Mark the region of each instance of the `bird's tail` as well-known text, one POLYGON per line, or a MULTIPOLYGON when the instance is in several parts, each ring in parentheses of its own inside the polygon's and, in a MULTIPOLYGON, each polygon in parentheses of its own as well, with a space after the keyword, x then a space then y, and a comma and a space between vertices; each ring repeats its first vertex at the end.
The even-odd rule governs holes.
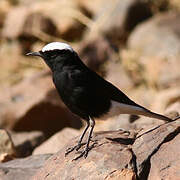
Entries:
POLYGON ((142 112, 141 111, 142 115, 149 117, 158 119, 170 122, 173 121, 172 119, 160 114, 152 112, 152 111, 145 109, 146 110, 142 112))

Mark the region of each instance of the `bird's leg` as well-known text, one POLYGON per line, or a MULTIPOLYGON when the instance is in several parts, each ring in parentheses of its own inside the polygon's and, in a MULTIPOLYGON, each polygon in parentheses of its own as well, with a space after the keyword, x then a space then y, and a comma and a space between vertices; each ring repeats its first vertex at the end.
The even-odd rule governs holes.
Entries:
POLYGON ((94 118, 93 120, 90 116, 89 119, 90 117, 90 124, 91 128, 89 134, 87 144, 86 144, 84 157, 86 158, 88 154, 89 150, 89 145, 91 138, 92 134, 95 124, 94 118))
POLYGON ((90 129, 91 127, 89 134, 85 149, 83 150, 79 156, 72 160, 76 160, 83 156, 86 158, 90 149, 94 146, 95 142, 90 148, 89 145, 91 138, 92 134, 95 124, 94 118, 93 120, 91 117, 89 117, 90 127, 91 125, 90 129))
POLYGON ((90 124, 88 120, 87 123, 87 124, 85 129, 80 137, 79 142, 78 140, 78 144, 73 147, 68 148, 66 151, 65 156, 71 152, 75 150, 78 151, 81 147, 83 145, 87 143, 81 143, 87 130, 88 130, 90 124))

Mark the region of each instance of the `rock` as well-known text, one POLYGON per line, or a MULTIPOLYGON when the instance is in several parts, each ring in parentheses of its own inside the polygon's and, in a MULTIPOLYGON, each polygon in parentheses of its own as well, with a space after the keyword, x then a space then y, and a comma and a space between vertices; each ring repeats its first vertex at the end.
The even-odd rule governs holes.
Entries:
POLYGON ((30 8, 26 7, 14 7, 16 8, 12 8, 9 12, 6 18, 5 23, 4 25, 2 35, 3 33, 3 37, 11 39, 14 39, 21 35, 23 32, 23 28, 27 17, 30 13, 30 8), (16 18, 17 20, 17 17, 21 18, 21 21, 15 21, 16 18), (19 16, 20 13, 23 16, 19 16), (13 32, 12 30, 13 27, 13 32))
POLYGON ((41 13, 44 14, 51 19, 57 29, 58 33, 58 37, 59 37, 67 41, 73 41, 78 40, 83 37, 82 36, 85 30, 85 28, 88 24, 86 23, 89 23, 88 19, 84 14, 80 7, 78 5, 77 1, 71 0, 68 1, 64 0, 58 1, 60 0, 54 0, 54 2, 41 2, 37 3, 36 8, 43 12, 41 13), (61 17, 60 19, 58 18, 61 17))
POLYGON ((180 149, 179 142, 180 126, 180 118, 179 120, 157 126, 149 130, 145 129, 139 133, 135 133, 132 129, 129 134, 122 131, 107 131, 94 133, 92 139, 93 141, 91 145, 96 142, 90 151, 88 156, 86 159, 82 158, 76 160, 72 160, 78 156, 77 152, 72 152, 65 157, 64 154, 67 147, 71 147, 74 143, 78 141, 78 137, 68 143, 66 147, 62 148, 60 151, 53 155, 37 173, 32 179, 35 180, 40 180, 45 178, 51 180, 62 179, 85 179, 89 180, 94 179, 132 179, 130 180, 139 179, 143 179, 159 177, 159 179, 168 179, 168 177, 175 179, 179 179, 179 175, 178 171, 179 167, 179 158, 178 160, 180 149), (170 151, 172 147, 173 152, 170 151))
POLYGON ((129 121, 130 117, 131 116, 126 114, 123 114, 116 116, 108 118, 109 119, 103 120, 100 119, 96 121, 95 131, 113 131, 117 130, 122 129, 128 130, 132 128, 132 127, 129 121))
POLYGON ((154 56, 161 56, 169 58, 167 57, 177 56, 179 52, 180 47, 179 43, 180 33, 180 25, 178 24, 177 23, 179 19, 180 15, 179 13, 170 12, 168 13, 163 13, 153 17, 145 22, 138 25, 129 38, 128 43, 128 47, 131 49, 135 49, 139 52, 141 52, 141 55, 154 56), (143 38, 143 37, 147 37, 148 38, 143 38), (172 44, 174 45, 172 48, 172 44))
POLYGON ((0 129, 0 162, 5 162, 10 160, 14 158, 16 154, 15 150, 14 145, 10 136, 6 130, 2 129, 0 129))
MULTIPOLYGON (((163 112, 176 102, 179 102, 180 96, 180 94, 179 87, 174 87, 176 88, 167 89, 162 91, 155 96, 154 99, 156 99, 156 100, 152 102, 152 107, 153 109, 157 109, 161 112, 163 112)), ((179 112, 178 108, 174 109, 175 110, 179 112)), ((166 111, 167 115, 170 112, 166 111)), ((172 112, 173 109, 171 109, 172 112)))
POLYGON ((176 101, 178 102, 175 102, 168 106, 168 108, 166 110, 166 114, 168 114, 172 116, 172 120, 173 119, 179 116, 180 116, 180 101, 176 101))
POLYGON ((42 132, 38 131, 33 131, 31 132, 10 132, 12 140, 14 144, 16 151, 16 156, 19 157, 24 157, 30 155, 31 155, 32 151, 45 140, 44 134, 42 132))
MULTIPOLYGON (((179 111, 178 106, 174 105, 179 102, 179 96, 180 98, 179 92, 179 88, 177 87, 176 87, 168 89, 159 91, 160 92, 149 90, 151 89, 144 88, 144 90, 139 92, 137 93, 139 94, 134 93, 130 96, 140 99, 139 98, 143 100, 141 103, 141 100, 137 101, 140 104, 154 112, 167 116, 172 119, 176 118, 176 116, 178 116, 179 111)), ((140 116, 140 117, 137 121, 132 124, 134 126, 138 129, 142 129, 142 128, 146 129, 150 129, 163 123, 164 123, 164 121, 155 119, 153 118, 149 118, 142 116, 140 116)))
POLYGON ((120 179, 125 180, 135 180, 136 179, 135 176, 134 172, 132 170, 126 169, 122 169, 124 170, 116 170, 104 178, 107 180, 122 180, 120 179))
POLYGON ((2 35, 5 39, 20 40, 23 54, 31 50, 33 43, 39 40, 44 42, 57 41, 62 41, 62 39, 68 41, 72 41, 80 39, 85 29, 86 22, 84 22, 85 16, 81 10, 78 6, 76 1, 72 0, 67 1, 63 0, 60 1, 56 0, 50 1, 52 2, 46 1, 42 1, 36 2, 38 1, 23 3, 19 6, 15 6, 9 11, 5 20, 4 26, 2 31, 2 35), (18 17, 19 21, 16 21, 18 17))
MULTIPOLYGON (((132 18, 137 17, 139 17, 141 13, 142 17, 143 16, 145 12, 145 10, 140 9, 140 7, 144 5, 147 10, 148 8, 148 11, 151 15, 151 13, 155 14, 160 11, 166 11, 170 3, 171 6, 175 6, 175 9, 179 9, 179 5, 178 0, 168 1, 161 0, 151 1, 140 1, 136 0, 132 1, 123 1, 119 2, 115 0, 113 1, 113 3, 111 2, 107 0, 94 0, 96 1, 89 0, 83 1, 85 0, 76 0, 79 2, 79 6, 81 7, 90 13, 93 17, 101 13, 99 12, 103 12, 111 7, 113 7, 113 4, 114 2, 114 6, 117 6, 116 2, 117 3, 121 4, 122 7, 120 7, 121 10, 129 5, 129 2, 131 2, 132 8, 135 11, 137 11, 136 14, 131 13, 135 16, 132 18), (139 8, 139 11, 138 9, 139 8)), ((129 15, 131 12, 130 10, 129 15)), ((117 10, 119 8, 118 6, 117 10)), ((107 12, 103 13, 106 14, 106 13, 107 12)))
POLYGON ((52 153, 50 154, 56 153, 73 138, 80 134, 81 133, 77 130, 70 128, 65 128, 63 129, 59 132, 50 137, 50 138, 43 143, 34 150, 33 153, 34 155, 41 154, 45 154, 52 153))
POLYGON ((109 43, 105 38, 99 35, 98 37, 93 35, 92 36, 88 33, 86 37, 84 39, 79 45, 79 47, 77 50, 79 55, 82 60, 89 68, 102 74, 104 74, 104 72, 102 68, 102 64, 109 60, 112 60, 113 56, 115 52, 114 50, 109 43))
POLYGON ((84 37, 79 46, 79 52, 80 56, 86 63, 90 68, 96 71, 101 71, 99 72, 104 73, 100 66, 107 61, 114 60, 119 60, 119 56, 117 54, 119 48, 126 40, 130 31, 140 22, 150 16, 150 10, 147 5, 147 3, 142 2, 134 0, 120 0, 122 1, 115 0, 114 3, 111 2, 107 0, 105 1, 98 1, 99 4, 101 4, 99 8, 97 13, 93 16, 94 22, 89 24, 91 30, 87 30, 84 37))
POLYGON ((73 145, 79 139, 77 138, 71 142, 64 148, 50 158, 46 163, 46 164, 32 179, 36 180, 40 180, 45 178, 50 179, 56 180, 61 178, 62 180, 67 179, 103 179, 107 178, 111 179, 117 177, 127 177, 127 179, 131 179, 135 178, 135 173, 133 173, 133 166, 131 162, 133 158, 131 151, 127 148, 127 144, 123 144, 123 139, 127 140, 128 144, 132 143, 132 136, 126 137, 128 136, 123 135, 121 131, 117 131, 113 132, 104 132, 98 133, 92 138, 97 140, 98 144, 92 149, 86 159, 82 158, 76 161, 71 160, 78 155, 76 153, 72 153, 65 157, 64 154, 66 148, 73 145), (121 142, 122 139, 122 144, 121 142))
MULTIPOLYGON (((22 80, 22 76, 26 74, 23 72, 26 72, 27 73, 30 68, 28 69, 22 68, 23 60, 24 60, 22 56, 20 56, 21 50, 20 44, 14 41, 12 42, 11 43, 7 41, 2 41, 4 42, 0 44, 1 46, 0 52, 1 56, 1 60, 0 64, 1 68, 0 75, 0 92, 3 91, 2 89, 8 86, 9 86, 13 85, 21 80, 22 80)), ((37 71, 37 68, 34 68, 34 71, 37 71)), ((26 62, 28 63, 26 58, 25 64, 26 62)), ((32 67, 31 70, 32 72, 32 67)), ((29 63, 30 65, 30 62, 29 63)))
POLYGON ((169 13, 165 13, 157 15, 143 23, 137 26, 130 36, 128 40, 128 50, 122 54, 123 63, 129 74, 136 84, 141 83, 139 84, 145 83, 151 87, 156 88, 165 89, 163 88, 175 87, 180 84, 180 72, 178 67, 180 66, 179 58, 180 46, 180 27, 179 23, 180 13, 170 12, 169 13))
POLYGON ((128 89, 132 88, 133 84, 131 80, 126 72, 123 68, 122 63, 119 61, 113 61, 113 59, 110 61, 106 61, 108 62, 104 65, 105 67, 106 72, 105 76, 106 80, 110 82, 117 87, 123 91, 127 91, 128 89))
POLYGON ((163 179, 171 179, 176 180, 180 179, 179 168, 180 160, 176 157, 179 157, 180 155, 180 136, 178 128, 177 130, 178 131, 173 134, 166 138, 165 142, 153 156, 150 163, 151 165, 151 169, 149 173, 148 179, 151 180, 158 179, 156 178, 163 179), (178 135, 174 137, 174 134, 177 133, 178 133, 178 135), (171 140, 173 141, 170 141, 171 140))
POLYGON ((53 23, 51 19, 50 19, 46 16, 42 15, 42 13, 38 13, 37 11, 34 11, 32 5, 27 6, 27 5, 18 6, 11 9, 7 15, 2 31, 2 35, 4 39, 19 40, 21 46, 22 52, 20 53, 25 54, 30 51, 32 44, 38 40, 39 39, 41 39, 41 34, 45 33, 50 35, 52 36, 56 36, 57 32, 57 28, 56 27, 53 23), (17 23, 16 19, 18 18, 20 19, 17 23), (54 28, 53 33, 51 29, 51 28, 54 28), (39 26, 36 25, 39 24, 39 26))
POLYGON ((79 118, 70 112, 60 99, 53 85, 51 75, 47 72, 41 72, 34 75, 23 80, 23 81, 9 89, 8 88, 1 91, 0 104, 0 127, 5 127, 12 130, 19 131, 28 131, 39 130, 43 132, 47 138, 48 137, 63 128, 67 126, 77 128, 81 128, 81 122, 79 118))
MULTIPOLYGON (((4 23, 5 17, 9 10, 10 10, 11 6, 9 2, 5 0, 1 0, 0 3, 0 17, 1 15, 0 22, 0 29, 2 28, 4 23)), ((0 35, 1 35, 1 31, 0 30, 0 35)))
POLYGON ((51 155, 50 154, 46 154, 44 155, 30 156, 26 158, 22 159, 17 159, 4 163, 0 163, 0 179, 7 180, 29 180, 38 170, 38 169, 42 167, 44 163, 51 155))
POLYGON ((180 10, 180 5, 178 0, 172 0, 174 1, 169 1, 169 5, 171 9, 178 11, 180 10))
MULTIPOLYGON (((94 0, 96 1, 89 0, 83 1, 85 0, 77 0, 79 7, 81 7, 83 10, 87 12, 93 17, 98 13, 96 12, 99 12, 102 7, 104 2, 106 1, 102 0, 94 0)), ((108 2, 109 1, 105 2, 108 3, 108 2)))
POLYGON ((15 158, 16 157, 24 157, 30 155, 35 147, 39 145, 44 139, 43 133, 38 131, 30 132, 21 132, 17 133, 13 132, 8 132, 5 130, 1 129, 0 132, 0 162, 5 162, 15 158))
POLYGON ((115 45, 119 47, 122 43, 126 42, 126 40, 130 32, 136 25, 144 20, 145 20, 151 16, 152 16, 151 10, 147 3, 142 1, 132 0, 115 0, 114 3, 109 2, 111 1, 106 0, 105 2, 103 1, 101 8, 97 13, 95 17, 93 18, 97 21, 94 25, 96 29, 103 34, 103 36, 107 38, 115 47, 115 45))
POLYGON ((167 177, 175 177, 171 179, 177 179, 180 177, 178 171, 178 164, 180 163, 179 159, 174 157, 179 157, 180 148, 179 143, 180 145, 180 139, 178 139, 180 131, 180 120, 178 120, 173 122, 161 125, 154 128, 148 131, 143 131, 139 133, 136 137, 135 143, 133 144, 132 149, 136 158, 136 160, 137 174, 140 179, 147 179, 150 174, 152 180, 155 177, 159 177, 159 179, 170 179, 167 177), (169 147, 164 151, 164 147, 168 147, 167 146, 169 147), (164 177, 165 173, 167 176, 164 177), (165 154, 166 151, 166 156, 165 154))

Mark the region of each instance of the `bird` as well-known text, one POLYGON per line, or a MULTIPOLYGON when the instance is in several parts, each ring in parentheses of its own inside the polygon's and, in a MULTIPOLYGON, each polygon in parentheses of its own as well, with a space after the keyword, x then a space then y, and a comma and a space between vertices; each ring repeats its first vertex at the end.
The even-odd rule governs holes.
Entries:
POLYGON ((138 104, 132 100, 118 88, 103 78, 95 72, 87 67, 80 58, 76 52, 69 44, 61 42, 51 42, 44 46, 40 51, 36 52, 32 52, 25 54, 28 56, 38 56, 42 58, 49 67, 52 72, 52 78, 55 86, 60 97, 64 103, 70 110, 73 113, 77 115, 81 118, 86 121, 86 126, 77 144, 73 147, 68 148, 64 154, 67 155, 74 150, 78 151, 85 144, 84 150, 80 152, 80 154, 75 160, 82 157, 86 158, 91 148, 90 143, 93 131, 95 124, 95 120, 99 118, 106 118, 121 114, 141 115, 166 121, 171 123, 172 119, 160 114, 153 112, 138 104), (81 143, 88 129, 90 129, 86 143, 81 143))

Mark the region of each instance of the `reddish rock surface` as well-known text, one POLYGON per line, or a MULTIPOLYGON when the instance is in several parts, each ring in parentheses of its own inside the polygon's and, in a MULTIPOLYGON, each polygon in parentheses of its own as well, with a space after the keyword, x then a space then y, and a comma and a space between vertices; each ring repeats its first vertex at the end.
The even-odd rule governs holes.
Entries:
POLYGON ((64 145, 68 143, 71 139, 79 135, 80 133, 80 131, 70 128, 65 128, 63 129, 59 132, 55 134, 48 139, 34 150, 33 153, 34 155, 41 154, 55 153, 59 151, 60 149, 64 147, 64 145))
MULTIPOLYGON (((151 159, 155 156, 157 152, 161 153, 160 149, 162 145, 167 144, 171 144, 175 143, 174 139, 180 132, 180 120, 176 121, 158 126, 147 131, 137 135, 135 143, 133 145, 133 149, 132 149, 136 157, 136 161, 137 173, 140 178, 145 179, 149 176, 149 170, 150 172, 152 167, 151 164, 151 159)), ((174 157, 178 157, 179 151, 180 146, 177 146, 176 149, 178 151, 174 152, 174 157)), ((162 156, 158 156, 158 157, 157 161, 162 162, 165 158, 162 154, 162 156)), ((171 163, 171 159, 170 157, 166 157, 166 160, 170 163, 171 163)), ((174 163, 178 164, 179 160, 177 159, 178 160, 172 163, 174 163)), ((172 173, 170 174, 174 176, 174 172, 170 172, 172 173)))
POLYGON ((30 156, 26 158, 22 159, 17 159, 4 163, 0 163, 0 179, 3 180, 28 180, 36 173, 38 169, 42 167, 44 163, 51 155, 49 154, 44 154, 46 155, 42 155, 30 156))
POLYGON ((82 59, 89 67, 102 75, 118 87, 137 103, 158 113, 165 114, 172 118, 180 114, 180 73, 179 69, 180 65, 180 22, 180 5, 179 0, 99 0, 48 0, 44 1, 38 0, 0 0, 0 52, 1 56, 0 63, 0 128, 6 128, 13 131, 9 136, 5 130, 0 131, 0 158, 7 163, 0 163, 0 179, 7 180, 24 180, 35 179, 39 180, 43 179, 90 180, 117 180, 121 179, 126 180, 146 180, 179 179, 179 155, 180 149, 179 138, 180 128, 179 121, 166 124, 162 121, 145 117, 137 117, 126 115, 111 118, 104 122, 96 121, 95 131, 111 131, 95 133, 93 137, 97 143, 91 150, 87 159, 81 158, 76 161, 71 160, 79 154, 74 151, 65 158, 64 154, 66 147, 72 146, 78 141, 77 130, 64 130, 65 127, 81 128, 81 122, 79 118, 71 113, 64 105, 57 94, 52 81, 50 72, 38 72, 44 69, 42 62, 25 56, 26 52, 39 50, 46 44, 53 41, 68 42, 78 53, 82 59), (12 158, 23 157, 31 154, 36 146, 34 153, 56 153, 48 160, 49 155, 30 156, 26 158, 11 160, 12 158), (130 134, 123 132, 120 128, 130 130, 130 134), (37 147, 46 138, 50 138, 39 147, 37 147), (24 131, 19 133, 14 131, 24 131))
POLYGON ((79 155, 74 152, 70 154, 65 157, 64 154, 66 148, 73 145, 78 138, 73 140, 74 143, 70 143, 64 148, 54 155, 46 162, 44 167, 40 169, 36 175, 31 179, 35 180, 48 179, 48 180, 65 179, 69 180, 71 179, 75 179, 79 180, 84 179, 90 180, 95 179, 117 179, 124 176, 124 179, 130 179, 132 180, 137 178, 142 179, 152 179, 159 176, 159 179, 166 179, 170 178, 177 179, 179 178, 179 158, 178 160, 180 149, 179 142, 180 124, 180 120, 178 120, 173 122, 154 127, 150 130, 141 132, 135 135, 132 130, 129 136, 121 131, 115 131, 103 132, 95 133, 92 139, 97 142, 91 150, 87 158, 81 158, 75 161, 72 161, 72 159, 79 155), (167 150, 172 151, 169 156, 165 158, 165 153, 169 154, 167 150), (157 168, 155 167, 159 164, 157 168))
MULTIPOLYGON (((64 148, 57 153, 51 157, 49 161, 47 161, 45 167, 33 178, 34 180, 49 179, 57 180, 60 179, 64 180, 67 179, 104 179, 107 177, 113 176, 113 173, 116 174, 115 172, 117 171, 118 176, 122 176, 118 174, 124 174, 123 169, 126 168, 127 173, 132 177, 132 173, 129 173, 133 167, 132 161, 133 157, 130 150, 127 147, 127 145, 121 144, 121 138, 125 138, 126 139, 127 137, 123 135, 121 131, 114 132, 104 132, 96 134, 92 139, 97 139, 98 143, 89 153, 88 158, 84 159, 84 158, 74 161, 71 160, 79 155, 74 152, 65 157, 64 154, 66 148, 73 145, 79 139, 75 139, 64 148)), ((129 143, 132 143, 131 139, 129 139, 129 143)), ((135 176, 134 172, 133 176, 135 176)))
POLYGON ((170 12, 164 13, 158 15, 151 18, 145 22, 138 25, 130 35, 127 43, 128 47, 127 51, 127 55, 122 56, 125 66, 134 82, 135 83, 141 83, 146 82, 150 87, 159 88, 163 89, 180 85, 180 73, 179 69, 180 63, 179 59, 180 45, 180 27, 179 23, 180 13, 174 12, 170 12))
POLYGON ((9 132, 10 135, 14 144, 16 152, 16 156, 19 157, 25 157, 29 155, 31 155, 32 151, 45 140, 45 137, 43 133, 39 131, 32 131, 30 132, 9 132))
POLYGON ((2 129, 0 129, 0 162, 4 162, 8 161, 12 159, 16 156, 16 152, 14 146, 14 144, 9 134, 6 130, 2 129))
MULTIPOLYGON (((178 134, 178 135, 174 137, 173 135, 166 138, 165 142, 164 143, 159 149, 155 155, 151 158, 151 163, 150 161, 151 167, 151 169, 148 176, 149 180, 162 179, 166 179, 179 180, 180 178, 180 167, 179 169, 180 162, 180 158, 179 160, 180 154, 180 148, 179 150, 180 144, 180 134, 178 134)), ((176 132, 173 133, 180 133, 177 131, 180 131, 178 128, 176 132)))
POLYGON ((115 0, 114 3, 111 2, 107 0, 106 1, 102 3, 101 7, 97 14, 96 13, 95 20, 97 21, 96 26, 95 28, 99 30, 112 44, 118 46, 126 42, 126 40, 129 34, 133 29, 136 25, 150 17, 152 14, 150 8, 147 3, 143 1, 131 0, 124 0, 118 1, 120 0, 115 0))

